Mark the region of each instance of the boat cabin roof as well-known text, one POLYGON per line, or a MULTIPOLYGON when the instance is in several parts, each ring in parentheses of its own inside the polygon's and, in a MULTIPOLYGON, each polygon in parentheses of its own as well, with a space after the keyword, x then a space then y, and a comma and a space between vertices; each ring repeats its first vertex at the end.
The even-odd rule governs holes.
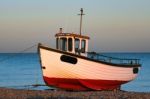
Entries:
POLYGON ((90 37, 86 36, 73 33, 58 33, 54 36, 57 37, 62 37, 66 36, 67 38, 67 36, 77 38, 90 39, 90 37))

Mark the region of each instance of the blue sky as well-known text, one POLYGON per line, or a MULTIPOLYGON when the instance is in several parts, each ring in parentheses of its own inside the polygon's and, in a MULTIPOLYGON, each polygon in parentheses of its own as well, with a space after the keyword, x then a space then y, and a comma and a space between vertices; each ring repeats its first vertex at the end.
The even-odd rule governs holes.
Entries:
POLYGON ((80 17, 76 14, 80 13, 80 8, 83 8, 86 15, 83 18, 83 34, 91 37, 89 49, 90 51, 107 52, 150 52, 150 0, 0 0, 0 52, 18 52, 23 49, 33 45, 40 42, 55 48, 55 40, 54 36, 60 27, 64 28, 64 32, 74 32, 79 33, 79 19, 80 17))

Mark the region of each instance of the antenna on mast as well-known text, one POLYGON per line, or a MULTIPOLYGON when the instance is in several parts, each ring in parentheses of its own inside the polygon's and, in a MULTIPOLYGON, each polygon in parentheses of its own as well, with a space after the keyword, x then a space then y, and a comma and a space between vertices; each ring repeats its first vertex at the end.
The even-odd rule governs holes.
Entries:
POLYGON ((81 36, 82 24, 82 16, 86 14, 83 14, 83 8, 81 8, 80 12, 81 10, 81 14, 77 14, 80 15, 80 34, 81 36))

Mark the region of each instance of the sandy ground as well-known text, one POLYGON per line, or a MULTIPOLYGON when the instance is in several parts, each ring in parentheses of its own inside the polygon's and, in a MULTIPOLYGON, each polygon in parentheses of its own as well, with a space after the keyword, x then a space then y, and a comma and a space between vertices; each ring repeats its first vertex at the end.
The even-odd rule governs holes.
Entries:
POLYGON ((87 92, 83 91, 79 92, 71 91, 53 90, 31 90, 17 89, 1 88, 0 89, 0 99, 150 99, 150 93, 133 92, 129 92, 117 90, 113 91, 85 91, 87 92))

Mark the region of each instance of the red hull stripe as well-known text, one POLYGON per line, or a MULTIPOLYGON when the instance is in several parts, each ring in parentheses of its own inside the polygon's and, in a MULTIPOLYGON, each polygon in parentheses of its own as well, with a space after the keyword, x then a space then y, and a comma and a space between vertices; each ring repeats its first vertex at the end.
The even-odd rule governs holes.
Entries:
POLYGON ((64 89, 69 90, 112 90, 117 88, 121 86, 120 85, 125 83, 129 81, 123 81, 107 80, 99 80, 83 79, 75 79, 59 78, 51 78, 43 76, 45 77, 43 77, 45 82, 48 86, 51 86, 64 89))

